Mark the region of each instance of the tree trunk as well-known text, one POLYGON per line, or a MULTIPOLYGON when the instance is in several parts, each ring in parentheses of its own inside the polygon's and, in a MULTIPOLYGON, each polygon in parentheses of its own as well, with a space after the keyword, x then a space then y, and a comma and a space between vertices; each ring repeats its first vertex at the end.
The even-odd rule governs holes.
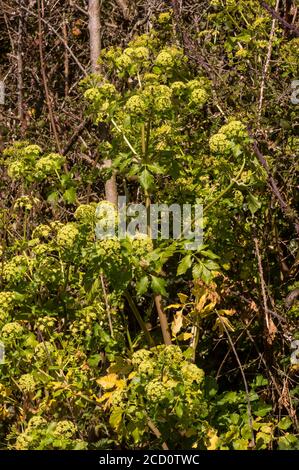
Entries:
MULTIPOLYGON (((100 73, 100 67, 98 61, 99 56, 101 51, 101 34, 100 11, 100 0, 89 0, 89 6, 88 10, 89 20, 90 48, 91 69, 93 73, 100 73)), ((116 177, 114 173, 109 180, 108 179, 105 185, 105 192, 106 200, 113 203, 117 206, 117 194, 116 177)), ((109 169, 112 165, 111 160, 105 160, 103 166, 109 169)))

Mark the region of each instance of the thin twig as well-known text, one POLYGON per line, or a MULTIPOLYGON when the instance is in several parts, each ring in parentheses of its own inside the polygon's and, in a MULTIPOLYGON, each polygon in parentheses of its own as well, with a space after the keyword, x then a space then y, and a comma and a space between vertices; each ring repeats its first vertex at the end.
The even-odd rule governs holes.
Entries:
POLYGON ((227 328, 220 315, 216 312, 217 315, 227 336, 229 342, 232 350, 234 354, 240 370, 244 384, 247 401, 248 420, 252 435, 251 444, 253 448, 255 445, 255 440, 253 428, 253 422, 251 405, 250 400, 248 384, 246 378, 242 365, 229 332, 227 328))
POLYGON ((295 36, 299 37, 299 29, 293 24, 288 23, 288 22, 277 13, 277 11, 271 7, 265 2, 261 0, 259 0, 259 2, 263 8, 264 8, 269 12, 272 17, 276 19, 280 22, 284 29, 292 31, 292 32, 295 36))
MULTIPOLYGON (((261 84, 260 93, 258 112, 258 121, 259 123, 261 117, 262 111, 263 102, 265 85, 266 79, 267 76, 270 63, 273 45, 273 41, 275 32, 276 23, 277 19, 273 19, 271 29, 268 46, 267 54, 265 63, 263 71, 261 84)), ((277 13, 279 6, 280 0, 276 0, 276 5, 275 10, 277 13)))
POLYGON ((48 87, 47 78, 45 68, 44 56, 43 51, 43 42, 42 21, 40 4, 40 0, 36 3, 38 4, 38 29, 39 45, 40 63, 42 76, 46 97, 47 104, 52 128, 56 144, 57 149, 61 154, 61 148, 56 127, 52 106, 50 95, 48 87))

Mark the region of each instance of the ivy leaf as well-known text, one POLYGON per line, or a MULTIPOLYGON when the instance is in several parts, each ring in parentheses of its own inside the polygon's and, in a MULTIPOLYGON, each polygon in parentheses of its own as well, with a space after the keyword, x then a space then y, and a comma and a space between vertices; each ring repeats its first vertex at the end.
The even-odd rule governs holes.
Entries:
POLYGON ((153 185, 154 181, 153 175, 146 169, 144 169, 141 174, 140 177, 140 183, 142 187, 146 190, 148 190, 153 185))
POLYGON ((177 275, 181 275, 183 274, 191 267, 192 263, 192 257, 189 253, 189 255, 186 255, 180 262, 177 271, 177 275))
POLYGON ((152 275, 151 278, 152 276, 151 286, 154 292, 154 293, 164 295, 162 296, 167 296, 167 293, 165 289, 166 281, 163 279, 152 275))
POLYGON ((136 284, 137 292, 140 295, 142 295, 148 290, 149 280, 147 276, 143 276, 136 284))

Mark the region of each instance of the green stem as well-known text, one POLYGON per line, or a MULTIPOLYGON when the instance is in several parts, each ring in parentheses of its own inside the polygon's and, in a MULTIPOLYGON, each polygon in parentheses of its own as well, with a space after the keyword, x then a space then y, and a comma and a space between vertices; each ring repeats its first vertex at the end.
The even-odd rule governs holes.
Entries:
POLYGON ((128 291, 124 291, 124 297, 125 297, 137 321, 139 325, 143 331, 148 342, 150 346, 155 346, 155 345, 154 341, 149 332, 146 325, 139 312, 136 306, 132 297, 128 291))

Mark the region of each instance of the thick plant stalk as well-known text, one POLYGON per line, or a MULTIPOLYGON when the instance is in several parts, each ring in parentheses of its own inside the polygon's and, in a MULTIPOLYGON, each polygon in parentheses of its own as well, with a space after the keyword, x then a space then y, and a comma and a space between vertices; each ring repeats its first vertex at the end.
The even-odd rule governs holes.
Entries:
MULTIPOLYGON (((101 34, 100 11, 100 0, 89 0, 88 7, 89 25, 88 25, 90 37, 90 51, 91 69, 93 73, 100 73, 100 66, 98 60, 101 50, 101 34)), ((116 177, 114 172, 111 177, 106 181, 105 186, 105 194, 106 200, 116 205, 117 205, 117 194, 116 177)), ((104 167, 111 168, 113 162, 109 159, 104 161, 104 167)))
POLYGON ((162 332, 163 338, 165 345, 171 345, 172 343, 168 325, 167 317, 164 311, 162 304, 162 299, 161 295, 157 294, 155 294, 154 299, 159 319, 162 332))

